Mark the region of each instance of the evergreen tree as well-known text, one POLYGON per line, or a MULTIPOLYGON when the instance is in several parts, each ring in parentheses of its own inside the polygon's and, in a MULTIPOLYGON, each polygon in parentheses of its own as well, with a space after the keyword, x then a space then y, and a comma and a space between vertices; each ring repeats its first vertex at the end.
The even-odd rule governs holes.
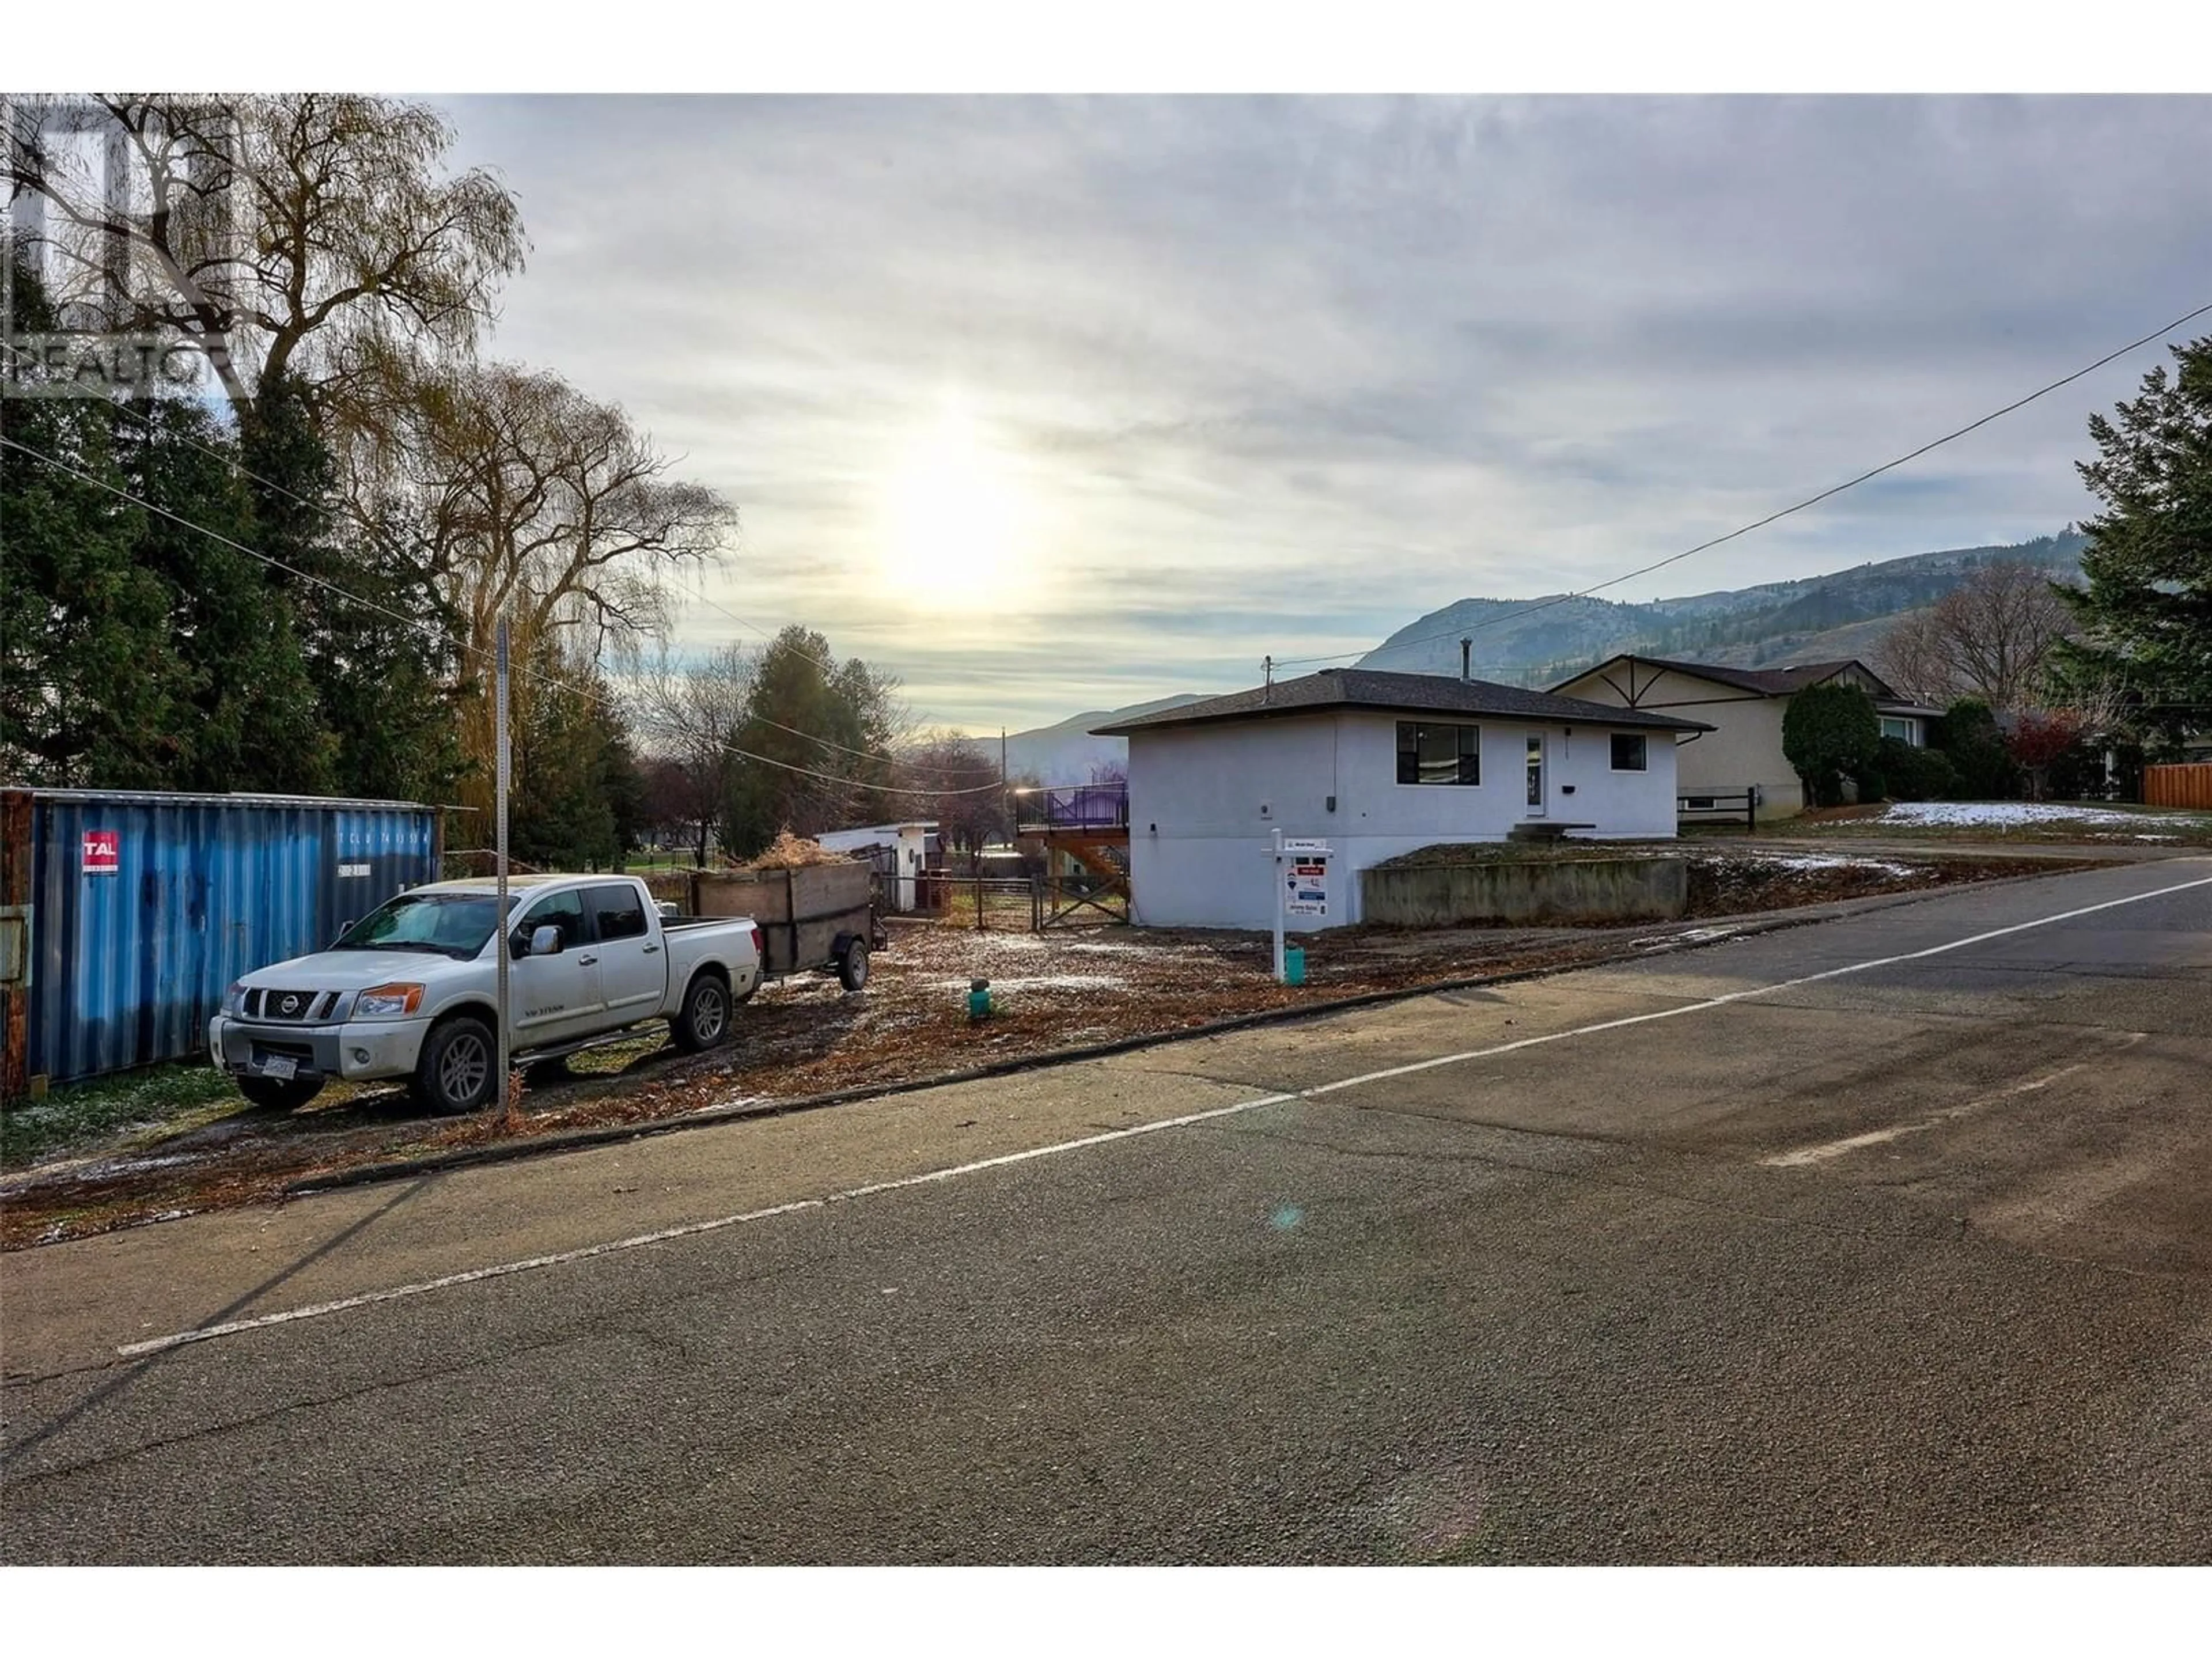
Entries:
POLYGON ((1858 775, 1869 769, 1878 753, 1880 721, 1871 698, 1860 687, 1835 680, 1808 687, 1791 697, 1783 721, 1783 746, 1786 758, 1802 779, 1810 804, 1824 806, 1841 804, 1841 781, 1845 775, 1858 775))
POLYGON ((2093 415, 2088 427, 2100 456, 2077 468, 2105 509, 2081 526, 2090 538, 2082 557, 2085 588, 2058 588, 2085 629, 2087 637, 2060 648, 2061 690, 2079 693, 2118 685, 2136 726, 2154 743, 2172 750, 2188 732, 2212 725, 2212 336, 2172 349, 2176 364, 2153 368, 2135 399, 2116 405, 2114 419, 2093 415))
POLYGON ((740 856, 759 850, 787 826, 805 836, 883 814, 891 799, 882 793, 894 769, 890 752, 897 723, 895 684, 856 658, 835 665, 823 635, 795 624, 785 628, 760 656, 749 691, 746 719, 735 747, 761 758, 736 769, 724 818, 726 846, 740 856))
POLYGON ((556 639, 546 639, 517 655, 511 672, 510 714, 514 773, 509 811, 510 850, 514 858, 540 869, 612 868, 635 842, 642 807, 642 787, 630 740, 594 665, 571 662, 556 639))
MULTIPOLYGON (((164 583, 133 557, 148 515, 100 485, 123 489, 112 448, 117 411, 102 398, 30 396, 37 373, 10 363, 11 395, 0 398, 0 434, 38 453, 0 447, 0 776, 32 784, 150 787, 165 783, 182 721, 180 672, 169 644, 169 593, 164 583)), ((53 316, 33 273, 20 264, 14 274, 16 323, 26 333, 50 330, 53 316)))
POLYGON ((137 406, 140 418, 118 420, 115 433, 119 471, 131 491, 164 511, 147 514, 133 554, 139 567, 159 576, 168 592, 171 642, 183 669, 186 690, 184 719, 173 732, 172 762, 161 787, 176 789, 326 793, 333 787, 334 742, 322 720, 315 690, 306 667, 292 605, 270 567, 240 549, 253 547, 257 526, 234 464, 235 443, 199 404, 161 398, 137 406))
POLYGON ((305 575, 280 573, 275 579, 297 611, 305 665, 332 744, 331 770, 337 789, 357 796, 443 800, 462 769, 458 729, 447 684, 454 652, 444 641, 455 633, 455 621, 435 590, 423 562, 392 529, 369 529, 339 512, 333 462, 302 388, 283 374, 264 378, 245 419, 240 438, 257 548, 305 575))

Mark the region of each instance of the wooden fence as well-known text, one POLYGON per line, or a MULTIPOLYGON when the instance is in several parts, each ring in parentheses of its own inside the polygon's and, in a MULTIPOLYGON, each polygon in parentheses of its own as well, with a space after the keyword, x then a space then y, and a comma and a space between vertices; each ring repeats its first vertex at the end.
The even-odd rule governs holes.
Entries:
POLYGON ((2142 797, 2146 804, 2158 806, 2212 809, 2212 763, 2151 765, 2143 770, 2142 797))

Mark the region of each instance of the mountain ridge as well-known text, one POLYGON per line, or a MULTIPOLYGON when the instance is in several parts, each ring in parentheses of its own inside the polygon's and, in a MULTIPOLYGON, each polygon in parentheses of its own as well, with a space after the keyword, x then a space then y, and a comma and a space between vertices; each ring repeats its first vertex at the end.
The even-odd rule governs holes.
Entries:
MULTIPOLYGON (((2056 577, 2077 575, 2087 538, 2070 526, 2058 533, 2023 542, 1944 550, 1867 563, 1823 574, 1641 603, 1556 593, 1531 599, 1462 599, 1414 618, 1357 659, 1358 667, 1458 675, 1462 635, 1474 640, 1473 672, 1479 678, 1543 690, 1623 651, 1741 667, 1869 656, 1899 619, 1938 601, 1981 564, 2013 559, 2046 568, 2056 577)), ((1091 710, 1006 737, 1009 774, 1056 784, 1086 781, 1095 769, 1126 761, 1126 738, 1090 737, 1090 727, 1203 699, 1188 692, 1109 710, 1091 710)))

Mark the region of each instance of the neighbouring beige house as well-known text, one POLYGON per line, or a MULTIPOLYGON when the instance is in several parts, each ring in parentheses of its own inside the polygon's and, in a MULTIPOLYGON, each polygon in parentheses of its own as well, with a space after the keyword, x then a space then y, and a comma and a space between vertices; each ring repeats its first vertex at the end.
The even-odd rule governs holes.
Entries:
POLYGON ((1680 744, 1677 757, 1678 787, 1686 811, 1698 811, 1716 797, 1756 789, 1759 819, 1791 817, 1805 809, 1802 783, 1784 754, 1781 729, 1790 697, 1808 686, 1835 681, 1859 685, 1874 699, 1883 734, 1919 747, 1927 742, 1929 723, 1943 711, 1903 698, 1862 662, 1855 659, 1750 669, 1620 654, 1552 687, 1552 694, 1696 720, 1716 728, 1680 744))

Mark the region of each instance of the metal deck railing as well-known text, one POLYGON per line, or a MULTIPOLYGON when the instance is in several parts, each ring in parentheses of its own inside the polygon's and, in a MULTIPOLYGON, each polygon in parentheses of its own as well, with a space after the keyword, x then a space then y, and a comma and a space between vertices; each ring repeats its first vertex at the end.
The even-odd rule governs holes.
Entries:
POLYGON ((1127 786, 1124 781, 1020 788, 1013 792, 1017 833, 1022 834, 1102 835, 1126 834, 1129 826, 1127 786))

